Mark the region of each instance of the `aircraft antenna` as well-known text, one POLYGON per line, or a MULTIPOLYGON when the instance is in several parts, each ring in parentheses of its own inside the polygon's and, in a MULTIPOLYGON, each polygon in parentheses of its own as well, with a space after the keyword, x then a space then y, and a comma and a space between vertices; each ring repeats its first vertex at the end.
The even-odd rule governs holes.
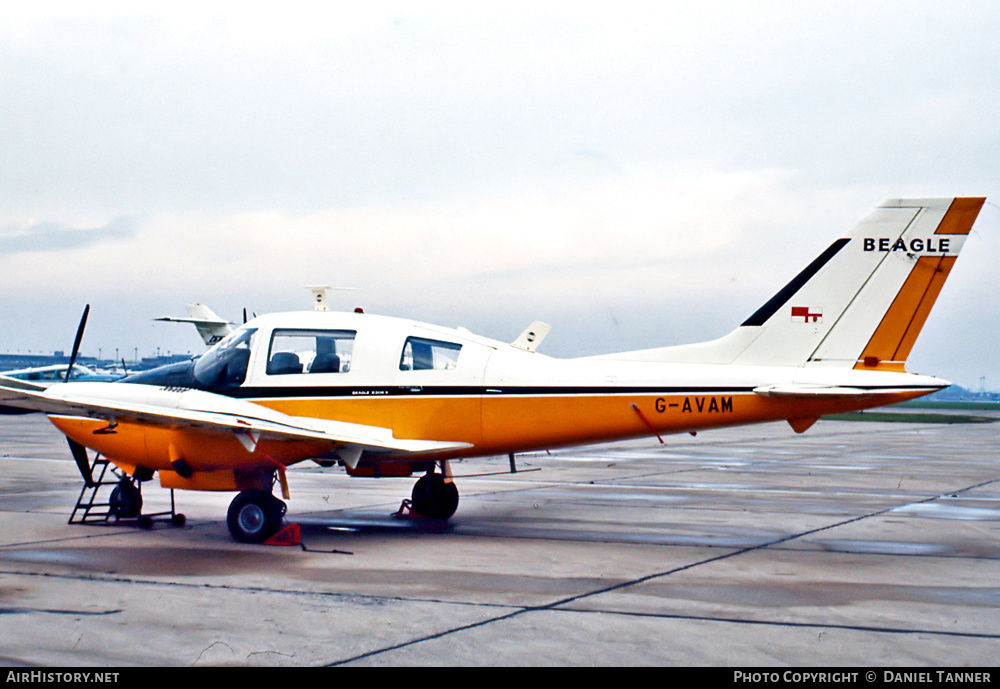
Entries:
POLYGON ((325 285, 308 285, 305 287, 312 292, 313 298, 313 307, 315 311, 324 312, 329 310, 328 307, 327 290, 348 291, 360 291, 360 288, 346 287, 340 287, 325 285))

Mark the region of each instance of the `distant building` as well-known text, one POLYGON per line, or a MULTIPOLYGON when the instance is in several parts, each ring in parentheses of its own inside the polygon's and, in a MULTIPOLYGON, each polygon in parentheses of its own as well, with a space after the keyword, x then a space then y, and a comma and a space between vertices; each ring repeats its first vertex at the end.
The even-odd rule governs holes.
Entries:
MULTIPOLYGON (((51 354, 31 354, 15 353, 0 354, 0 372, 26 368, 56 365, 68 365, 70 357, 62 351, 56 351, 51 354)), ((165 365, 192 360, 192 354, 173 355, 145 357, 138 362, 127 362, 126 366, 130 372, 150 369, 165 365)), ((76 363, 93 369, 119 369, 123 362, 89 356, 80 354, 77 359, 76 363)))

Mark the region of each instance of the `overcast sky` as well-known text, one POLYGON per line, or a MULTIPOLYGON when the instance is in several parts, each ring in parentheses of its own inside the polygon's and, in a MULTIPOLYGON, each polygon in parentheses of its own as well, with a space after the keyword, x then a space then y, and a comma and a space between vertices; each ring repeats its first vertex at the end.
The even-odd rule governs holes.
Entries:
POLYGON ((732 330, 838 236, 886 197, 988 196, 973 233, 910 358, 909 371, 943 376, 967 387, 1000 389, 1000 291, 995 282, 1000 253, 1000 2, 838 2, 366 3, 162 3, 35 3, 0 9, 0 352, 69 350, 83 305, 93 305, 82 352, 95 355, 201 352, 201 341, 190 326, 152 322, 154 317, 185 314, 185 303, 203 302, 225 317, 310 307, 309 283, 360 288, 330 295, 334 305, 433 321, 510 341, 536 318, 554 326, 541 352, 569 356, 707 340, 732 330))

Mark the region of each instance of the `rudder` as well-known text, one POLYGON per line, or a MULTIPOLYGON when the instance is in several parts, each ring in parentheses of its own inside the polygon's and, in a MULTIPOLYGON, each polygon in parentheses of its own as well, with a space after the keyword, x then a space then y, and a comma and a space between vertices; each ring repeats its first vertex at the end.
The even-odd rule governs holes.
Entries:
MULTIPOLYGON (((957 258, 958 246, 954 254, 922 255, 918 257, 906 280, 879 324, 855 365, 859 369, 901 370, 957 258)), ((969 233, 984 203, 986 198, 954 198, 934 233, 939 248, 947 240, 949 248, 956 237, 961 237, 961 244, 969 233)))

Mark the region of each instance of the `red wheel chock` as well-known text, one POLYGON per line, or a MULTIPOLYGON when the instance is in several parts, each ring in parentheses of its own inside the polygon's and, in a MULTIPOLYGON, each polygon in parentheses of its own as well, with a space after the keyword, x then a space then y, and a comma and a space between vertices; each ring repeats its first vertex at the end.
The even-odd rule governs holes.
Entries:
POLYGON ((268 539, 264 541, 264 545, 279 546, 284 546, 301 545, 301 528, 299 523, 290 523, 281 530, 268 539))
POLYGON ((401 504, 399 509, 390 516, 396 518, 420 518, 420 515, 413 510, 411 499, 404 499, 401 504))

